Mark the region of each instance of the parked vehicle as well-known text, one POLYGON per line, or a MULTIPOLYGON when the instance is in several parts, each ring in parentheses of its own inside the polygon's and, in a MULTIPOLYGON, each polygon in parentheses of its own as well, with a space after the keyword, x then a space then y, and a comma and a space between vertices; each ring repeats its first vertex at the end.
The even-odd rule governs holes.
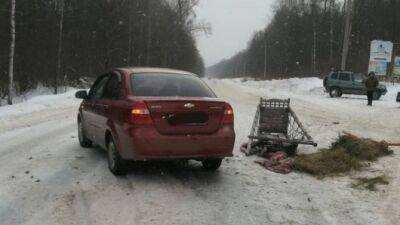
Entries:
MULTIPOLYGON (((324 83, 325 90, 329 93, 331 97, 340 97, 344 94, 362 95, 366 95, 367 91, 364 82, 366 78, 363 74, 350 72, 346 71, 341 71, 337 72, 331 72, 328 76, 324 78, 324 83)), ((381 96, 387 94, 387 89, 385 85, 379 85, 373 96, 374 100, 380 100, 381 96)))
POLYGON ((108 150, 108 164, 110 171, 116 175, 124 174, 126 160, 153 160, 192 159, 201 161, 205 169, 214 170, 219 168, 224 157, 231 157, 235 140, 233 109, 229 104, 217 98, 211 89, 197 76, 188 72, 167 69, 151 68, 120 68, 99 77, 95 82, 88 93, 83 90, 76 93, 77 98, 83 99, 78 114, 78 127, 79 141, 82 147, 97 145, 108 150))
POLYGON ((400 102, 400 92, 398 92, 396 100, 398 101, 396 102, 400 102))

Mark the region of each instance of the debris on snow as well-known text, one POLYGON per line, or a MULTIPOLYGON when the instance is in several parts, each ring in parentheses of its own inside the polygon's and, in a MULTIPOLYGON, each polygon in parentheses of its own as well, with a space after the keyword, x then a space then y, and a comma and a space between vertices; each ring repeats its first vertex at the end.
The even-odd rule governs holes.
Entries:
POLYGON ((321 149, 318 153, 300 155, 295 159, 294 164, 295 170, 308 173, 314 176, 320 177, 337 175, 354 170, 359 170, 364 167, 369 165, 364 162, 369 161, 369 162, 377 160, 380 157, 389 155, 393 153, 388 147, 387 143, 383 141, 379 142, 370 139, 360 138, 351 134, 347 133, 338 137, 338 140, 332 144, 329 149, 321 149))
POLYGON ((382 175, 380 176, 369 178, 357 178, 355 183, 353 183, 351 187, 360 189, 361 188, 366 189, 372 191, 376 191, 376 185, 380 184, 381 185, 388 185, 389 183, 386 176, 382 175))
POLYGON ((255 163, 259 164, 269 170, 273 172, 284 174, 287 174, 291 172, 293 168, 294 164, 294 163, 293 159, 288 158, 288 157, 287 153, 280 151, 279 152, 269 153, 267 155, 265 160, 256 160, 255 163))

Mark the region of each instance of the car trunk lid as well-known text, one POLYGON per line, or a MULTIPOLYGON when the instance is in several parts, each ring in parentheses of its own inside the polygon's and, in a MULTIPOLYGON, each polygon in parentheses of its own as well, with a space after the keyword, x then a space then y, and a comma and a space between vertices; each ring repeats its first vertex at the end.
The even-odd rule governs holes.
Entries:
POLYGON ((150 114, 155 126, 159 133, 171 135, 186 134, 208 134, 216 132, 220 126, 224 113, 225 107, 225 103, 221 101, 203 99, 199 98, 187 99, 183 99, 175 98, 177 99, 166 98, 162 100, 144 100, 149 110, 150 114))

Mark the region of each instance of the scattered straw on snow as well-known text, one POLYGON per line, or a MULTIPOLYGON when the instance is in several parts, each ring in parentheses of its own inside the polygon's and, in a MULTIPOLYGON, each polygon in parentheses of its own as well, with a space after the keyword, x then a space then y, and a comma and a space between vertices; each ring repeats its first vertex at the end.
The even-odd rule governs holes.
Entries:
POLYGON ((370 161, 375 161, 380 157, 392 154, 388 147, 387 143, 383 141, 379 142, 370 139, 360 138, 351 134, 344 134, 339 137, 337 141, 333 143, 329 149, 323 149, 316 153, 299 155, 295 160, 295 169, 299 171, 308 173, 314 176, 321 178, 325 176, 332 176, 337 175, 354 170, 359 170, 366 166, 365 162, 370 161))

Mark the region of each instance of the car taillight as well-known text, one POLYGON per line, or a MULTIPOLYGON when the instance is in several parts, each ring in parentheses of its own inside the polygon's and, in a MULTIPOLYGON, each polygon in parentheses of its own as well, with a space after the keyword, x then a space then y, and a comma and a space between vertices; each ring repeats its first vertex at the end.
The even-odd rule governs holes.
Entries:
POLYGON ((233 124, 234 122, 234 115, 232 107, 227 103, 225 105, 225 109, 222 121, 223 124, 233 124))
POLYGON ((135 103, 131 111, 130 119, 133 124, 144 125, 148 125, 153 124, 153 121, 150 115, 150 113, 145 103, 141 101, 142 102, 139 102, 135 103))

